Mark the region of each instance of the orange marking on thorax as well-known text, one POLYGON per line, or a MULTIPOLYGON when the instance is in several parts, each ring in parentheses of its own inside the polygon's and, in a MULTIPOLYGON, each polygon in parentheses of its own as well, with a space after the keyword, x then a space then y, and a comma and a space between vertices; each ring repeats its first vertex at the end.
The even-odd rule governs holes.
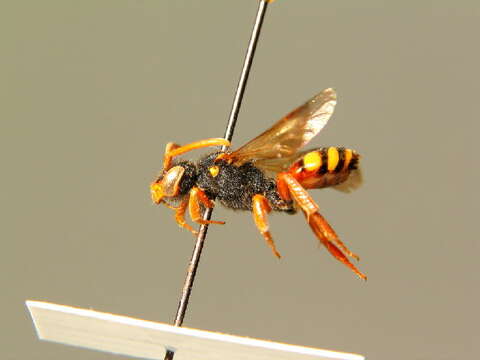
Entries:
POLYGON ((227 162, 229 164, 231 164, 233 161, 234 160, 230 153, 221 153, 215 158, 215 162, 219 161, 220 160, 227 162))

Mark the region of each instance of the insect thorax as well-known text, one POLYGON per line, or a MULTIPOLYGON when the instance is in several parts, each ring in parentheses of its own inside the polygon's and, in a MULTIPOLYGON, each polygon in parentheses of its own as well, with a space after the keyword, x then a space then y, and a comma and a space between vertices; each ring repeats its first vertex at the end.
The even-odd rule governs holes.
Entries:
POLYGON ((209 197, 214 197, 226 207, 239 210, 252 210, 252 199, 255 194, 261 194, 267 197, 273 210, 286 211, 293 211, 293 204, 288 204, 279 197, 274 179, 267 177, 260 168, 255 167, 252 162, 248 162, 239 166, 230 164, 223 160, 214 161, 220 152, 216 152, 208 155, 199 161, 197 165, 197 185, 206 192, 209 197))

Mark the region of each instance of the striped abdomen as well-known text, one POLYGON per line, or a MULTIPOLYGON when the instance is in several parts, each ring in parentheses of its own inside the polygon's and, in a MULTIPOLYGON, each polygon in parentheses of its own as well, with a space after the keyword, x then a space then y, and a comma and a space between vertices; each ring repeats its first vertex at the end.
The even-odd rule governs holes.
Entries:
POLYGON ((329 147, 312 150, 306 153, 292 164, 288 172, 294 176, 305 188, 319 188, 331 186, 339 184, 346 181, 351 171, 357 169, 359 159, 359 155, 353 150, 340 147, 329 147))

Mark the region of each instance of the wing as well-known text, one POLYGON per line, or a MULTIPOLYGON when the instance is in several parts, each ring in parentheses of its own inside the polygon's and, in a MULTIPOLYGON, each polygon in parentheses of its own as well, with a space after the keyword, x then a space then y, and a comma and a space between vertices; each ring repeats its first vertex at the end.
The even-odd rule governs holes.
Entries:
POLYGON ((313 149, 308 149, 310 150, 305 150, 294 153, 288 156, 277 158, 273 158, 261 159, 255 160, 255 165, 260 168, 267 171, 272 174, 275 174, 283 171, 287 171, 294 162, 301 158, 313 149))
POLYGON ((336 102, 336 94, 333 89, 329 88, 324 90, 274 124, 272 127, 237 150, 228 155, 236 165, 240 165, 248 161, 260 161, 267 166, 268 159, 275 159, 277 163, 275 167, 278 168, 279 164, 283 163, 282 159, 288 160, 296 154, 298 150, 310 141, 313 137, 319 133, 326 124, 333 113, 336 102))
POLYGON ((333 189, 346 193, 350 193, 355 190, 359 188, 362 184, 363 182, 363 177, 362 172, 360 167, 351 172, 347 180, 339 184, 332 187, 333 189))

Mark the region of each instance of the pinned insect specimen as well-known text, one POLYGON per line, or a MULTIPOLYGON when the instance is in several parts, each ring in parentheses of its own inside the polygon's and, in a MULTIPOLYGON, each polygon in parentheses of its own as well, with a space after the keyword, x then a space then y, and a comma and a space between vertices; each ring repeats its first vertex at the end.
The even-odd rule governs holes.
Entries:
POLYGON ((333 187, 348 191, 358 186, 360 181, 358 169, 359 155, 354 150, 341 147, 325 147, 306 150, 300 150, 305 145, 324 128, 333 113, 336 102, 336 92, 329 87, 281 119, 266 131, 235 151, 215 151, 194 162, 174 159, 178 156, 195 149, 216 146, 230 147, 230 142, 222 138, 207 139, 182 146, 172 143, 167 144, 164 156, 163 169, 160 175, 150 186, 152 199, 157 204, 162 203, 174 210, 176 222, 196 235, 196 231, 185 221, 185 214, 188 209, 192 221, 201 224, 225 224, 221 221, 202 219, 204 209, 213 207, 216 200, 227 208, 251 211, 256 225, 275 255, 280 258, 269 229, 268 213, 272 211, 284 212, 292 214, 301 210, 314 234, 333 256, 348 267, 363 280, 367 278, 350 262, 349 257, 358 260, 358 256, 350 251, 339 238, 333 229, 320 213, 319 208, 306 190, 311 189, 333 187))

